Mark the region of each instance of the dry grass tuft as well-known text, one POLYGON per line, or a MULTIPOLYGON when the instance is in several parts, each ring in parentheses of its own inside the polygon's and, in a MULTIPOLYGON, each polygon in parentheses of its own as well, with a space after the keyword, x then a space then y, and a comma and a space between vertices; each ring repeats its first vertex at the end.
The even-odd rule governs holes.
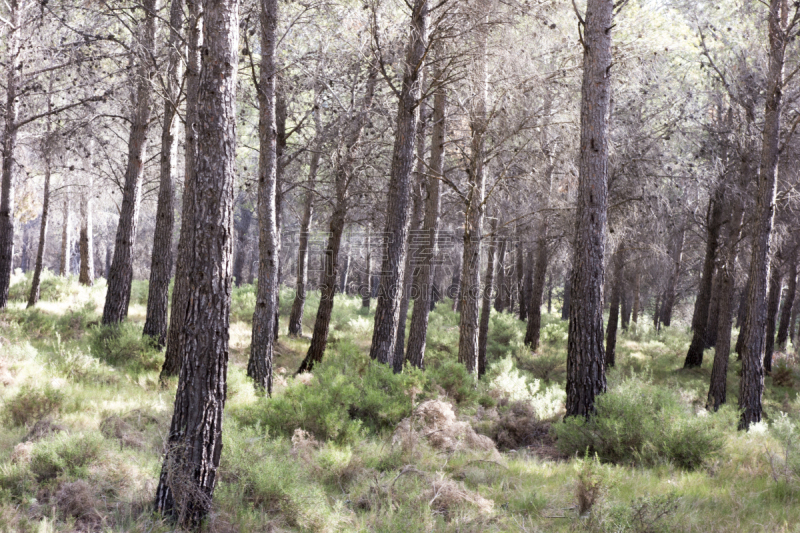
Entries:
POLYGON ((484 451, 496 451, 494 442, 488 437, 477 434, 468 422, 458 421, 452 407, 449 403, 438 400, 429 400, 421 404, 416 408, 411 416, 403 420, 397 427, 392 439, 393 445, 400 445, 404 451, 410 451, 414 448, 421 438, 425 438, 430 446, 435 449, 450 452, 461 450, 484 451))
POLYGON ((78 531, 97 531, 103 523, 103 516, 98 509, 102 507, 102 502, 95 496, 89 484, 83 480, 76 481, 62 484, 56 493, 55 498, 56 506, 63 518, 75 518, 78 531))
POLYGON ((492 512, 494 507, 494 502, 485 498, 478 493, 470 490, 466 488, 461 484, 442 475, 441 478, 433 482, 430 489, 425 495, 429 500, 429 505, 434 512, 441 514, 448 518, 454 510, 467 506, 471 507, 483 514, 488 514, 492 512))
POLYGON ((62 432, 67 429, 63 426, 54 422, 49 418, 44 418, 35 423, 31 429, 23 439, 23 442, 36 442, 45 438, 52 434, 62 432))
POLYGON ((104 437, 108 439, 114 439, 119 441, 120 445, 136 449, 143 450, 153 447, 154 444, 148 436, 148 431, 154 427, 160 425, 162 420, 140 409, 135 409, 121 416, 112 415, 104 419, 100 425, 100 430, 104 437))

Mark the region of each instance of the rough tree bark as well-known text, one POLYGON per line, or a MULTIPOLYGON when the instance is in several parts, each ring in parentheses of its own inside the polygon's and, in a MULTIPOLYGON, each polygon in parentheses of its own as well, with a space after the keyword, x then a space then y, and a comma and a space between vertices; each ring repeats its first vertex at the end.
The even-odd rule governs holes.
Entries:
POLYGON ((723 211, 721 194, 716 194, 710 199, 706 218, 707 236, 704 262, 698 289, 698 294, 695 304, 692 322, 693 337, 684 362, 684 368, 694 368, 702 365, 705 342, 706 328, 708 320, 715 262, 719 240, 719 236, 723 220, 723 211))
POLYGON ((783 276, 782 269, 776 264, 772 264, 767 301, 767 314, 765 338, 764 359, 764 370, 766 374, 770 374, 772 369, 772 361, 775 344, 776 322, 781 296, 783 276))
MULTIPOLYGON (((704 348, 713 348, 716 344, 718 333, 718 324, 717 317, 719 316, 720 296, 720 286, 721 280, 719 276, 719 266, 715 264, 715 272, 713 278, 712 287, 710 295, 709 307, 704 342, 704 348)), ((719 253, 716 254, 715 262, 719 264, 719 253)))
POLYGON ((525 248, 521 238, 519 224, 515 228, 515 234, 517 243, 515 256, 516 266, 516 281, 519 304, 519 309, 518 318, 523 321, 527 319, 527 301, 524 296, 526 292, 525 285, 526 280, 525 271, 525 248))
POLYGON ((173 263, 172 240, 174 221, 174 192, 173 177, 174 157, 177 147, 177 139, 174 134, 174 125, 180 89, 178 74, 180 59, 181 38, 180 31, 183 24, 183 0, 171 0, 170 13, 170 34, 167 46, 168 61, 164 91, 164 111, 161 140, 160 173, 160 181, 152 253, 147 308, 143 334, 151 337, 159 347, 165 346, 168 324, 168 296, 171 273, 173 263))
POLYGON ((67 184, 64 189, 64 198, 62 214, 63 218, 60 262, 59 276, 70 276, 70 261, 73 237, 72 236, 72 214, 70 192, 70 188, 67 184))
POLYGON ((188 9, 187 28, 186 98, 185 111, 185 149, 184 189, 182 203, 182 220, 178 247, 174 288, 172 296, 170 322, 168 331, 165 361, 160 374, 160 381, 164 382, 168 377, 177 376, 180 370, 181 362, 179 351, 179 335, 182 330, 190 300, 191 279, 187 270, 192 259, 192 251, 191 244, 194 240, 194 226, 192 222, 195 210, 195 198, 194 187, 197 150, 197 100, 201 63, 200 51, 203 41, 203 33, 200 26, 203 12, 202 0, 185 0, 188 9))
POLYGON ((83 285, 88 286, 92 286, 94 281, 94 268, 93 237, 92 190, 93 184, 90 176, 88 184, 81 190, 80 199, 80 205, 81 225, 79 235, 80 263, 79 274, 79 282, 83 285))
POLYGON ((250 206, 246 205, 247 201, 242 194, 239 200, 238 216, 234 222, 234 226, 236 234, 236 244, 234 252, 233 274, 235 286, 239 287, 245 282, 244 270, 248 254, 248 239, 253 218, 250 206))
POLYGON ((641 308, 641 268, 639 264, 637 264, 636 269, 634 280, 633 297, 633 303, 632 316, 631 320, 633 324, 638 324, 638 319, 640 314, 641 308))
POLYGON ((498 219, 495 218, 492 222, 491 230, 492 236, 487 249, 487 268, 482 289, 482 297, 478 344, 478 376, 479 380, 485 373, 486 369, 486 353, 488 337, 489 324, 494 286, 494 281, 496 265, 496 260, 498 256, 498 246, 496 233, 498 228, 498 219))
POLYGON ((605 363, 607 368, 615 366, 615 355, 617 334, 621 302, 621 294, 624 288, 624 267, 625 255, 624 245, 620 244, 618 248, 612 257, 613 265, 614 269, 611 290, 609 316, 607 327, 606 340, 606 350, 605 363))
MULTIPOLYGON (((439 229, 441 182, 444 170, 444 147, 446 131, 446 116, 447 94, 443 87, 439 85, 434 95, 433 124, 432 128, 429 167, 430 176, 426 181, 425 217, 423 222, 424 244, 427 248, 426 253, 422 254, 422 260, 419 266, 418 285, 419 292, 413 308, 406 357, 410 364, 423 369, 430 310, 433 299, 434 259, 439 229)), ((440 67, 433 78, 440 80, 445 76, 440 67)))
POLYGON ((785 351, 789 335, 789 324, 792 314, 793 306, 796 294, 797 284, 797 251, 795 248, 791 253, 787 268, 787 289, 780 315, 780 321, 778 329, 777 339, 776 341, 780 351, 785 351))
POLYGON ((204 23, 205 43, 197 96, 198 105, 193 128, 196 132, 197 154, 192 193, 195 208, 190 219, 182 223, 194 226, 187 254, 186 273, 192 281, 182 329, 179 336, 181 368, 174 409, 155 501, 155 510, 171 517, 181 525, 197 529, 210 510, 222 448, 222 425, 226 391, 229 337, 229 319, 232 285, 233 197, 236 145, 235 114, 239 35, 238 0, 205 0, 204 23))
POLYGON ((581 129, 577 216, 573 258, 573 269, 567 355, 566 416, 588 416, 595 411, 595 397, 606 390, 605 361, 603 342, 603 309, 604 267, 608 198, 608 115, 610 104, 611 36, 614 2, 610 0, 588 0, 584 28, 584 67, 581 104, 581 129))
POLYGON ((751 424, 759 422, 762 417, 762 399, 764 380, 763 357, 766 321, 766 288, 770 267, 770 246, 774 214, 779 151, 782 102, 784 57, 787 40, 786 30, 788 14, 788 3, 784 0, 769 0, 769 39, 770 45, 765 112, 755 214, 753 228, 753 239, 750 269, 751 284, 748 296, 748 312, 743 326, 744 336, 742 347, 742 377, 740 383, 739 408, 742 414, 739 425, 740 429, 747 429, 751 424))
POLYGON ((498 245, 497 258, 497 287, 496 296, 494 302, 494 307, 497 312, 504 312, 508 306, 509 298, 509 292, 506 286, 506 274, 505 263, 506 251, 508 240, 504 238, 498 245))
POLYGON ((371 224, 368 224, 365 239, 365 251, 366 255, 365 260, 365 282, 361 292, 362 300, 362 308, 369 309, 371 304, 372 290, 373 289, 372 282, 372 268, 371 245, 371 224))
POLYGON ((132 48, 135 52, 136 70, 135 89, 132 94, 133 100, 133 110, 128 145, 128 160, 124 179, 123 194, 108 285, 102 319, 104 325, 121 323, 127 316, 133 276, 133 249, 137 228, 140 203, 142 175, 152 104, 152 87, 150 76, 153 68, 152 59, 155 53, 155 36, 156 0, 143 0, 142 7, 145 12, 145 20, 138 41, 132 48))
POLYGON ((671 323, 672 314, 676 299, 676 287, 681 271, 686 230, 685 226, 682 222, 680 226, 673 235, 670 250, 670 256, 672 263, 672 267, 662 299, 659 311, 659 320, 665 327, 669 327, 671 323))
MULTIPOLYGON (((531 294, 528 303, 528 320, 524 342, 528 346, 534 351, 538 350, 541 330, 542 304, 546 280, 548 256, 547 251, 548 225, 547 213, 544 211, 539 214, 540 219, 537 227, 536 254, 531 294)), ((551 182, 554 165, 550 164, 546 172, 548 187, 551 182)))
POLYGON ((45 173, 44 177, 43 198, 40 229, 40 233, 36 259, 30 292, 27 304, 28 308, 32 307, 38 302, 40 295, 41 274, 43 269, 43 260, 46 243, 49 218, 50 190, 51 176, 51 156, 49 144, 50 140, 48 130, 48 136, 45 141, 44 153, 45 173))
POLYGON ((427 0, 415 0, 412 7, 410 36, 405 63, 405 70, 398 101, 395 142, 390 175, 384 253, 372 341, 370 351, 370 357, 384 364, 392 365, 399 319, 400 300, 410 217, 409 210, 411 179, 414 164, 416 136, 421 94, 421 80, 422 66, 428 47, 428 29, 429 7, 427 0))
POLYGON ((278 138, 276 110, 276 88, 277 76, 276 63, 278 8, 278 0, 262 0, 260 17, 261 57, 258 90, 259 112, 259 138, 260 142, 258 188, 259 256, 258 279, 255 311, 253 317, 252 339, 247 375, 253 379, 256 389, 265 390, 271 396, 273 377, 273 353, 275 337, 274 323, 277 312, 277 305, 279 254, 279 240, 276 197, 278 187, 277 178, 277 152, 278 138))
POLYGON ((561 320, 568 320, 569 316, 571 300, 572 279, 573 273, 571 267, 567 272, 565 276, 564 286, 563 291, 563 297, 561 315, 561 320))

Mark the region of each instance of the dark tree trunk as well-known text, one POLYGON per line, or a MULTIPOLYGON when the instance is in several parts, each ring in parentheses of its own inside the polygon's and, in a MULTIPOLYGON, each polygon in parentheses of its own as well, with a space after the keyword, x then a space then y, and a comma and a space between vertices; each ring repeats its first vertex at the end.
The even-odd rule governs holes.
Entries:
POLYGON ((739 355, 738 359, 741 360, 742 347, 744 340, 743 329, 748 310, 748 296, 750 291, 751 281, 748 275, 748 279, 741 295, 737 317, 737 326, 740 330, 735 347, 735 352, 739 355))
POLYGON ((623 331, 627 331, 629 326, 630 321, 631 309, 629 293, 627 287, 626 280, 624 280, 620 290, 620 324, 623 331))
POLYGON ((673 236, 670 251, 670 256, 672 263, 672 269, 670 273, 660 307, 660 315, 659 320, 665 327, 669 327, 671 323, 673 309, 676 301, 676 287, 681 271, 685 238, 685 228, 682 223, 673 236))
POLYGON ((787 280, 787 288, 780 314, 780 320, 778 329, 777 342, 780 351, 785 351, 789 335, 789 323, 792 316, 793 306, 795 298, 797 285, 797 252, 796 250, 791 253, 791 258, 788 263, 787 280))
POLYGON ((702 366, 706 328, 708 320, 715 261, 723 215, 721 195, 715 194, 708 207, 707 222, 707 237, 705 255, 701 277, 698 288, 698 294, 695 304, 692 322, 693 337, 684 362, 684 368, 693 368, 702 366))
POLYGON ((485 374, 486 368, 486 355, 493 288, 494 288, 494 275, 496 259, 498 255, 498 248, 496 234, 498 226, 498 220, 494 218, 491 229, 493 236, 489 243, 487 250, 487 267, 482 294, 482 304, 479 328, 478 353, 478 375, 479 379, 485 374))
POLYGON ((794 345, 796 336, 796 328, 798 311, 800 308, 800 303, 797 294, 798 291, 795 291, 796 293, 794 304, 792 306, 789 331, 789 338, 794 345))
POLYGON ((517 244, 516 249, 516 280, 519 305, 519 320, 527 320, 527 301, 524 296, 526 292, 525 286, 526 280, 525 262, 524 258, 525 252, 525 248, 521 239, 519 226, 516 226, 516 233, 517 244))
POLYGON ((588 0, 585 18, 584 41, 584 67, 581 106, 581 130, 579 175, 575 238, 573 255, 572 302, 569 313, 569 331, 567 355, 566 416, 588 416, 595 411, 595 397, 606 390, 605 361, 603 342, 603 311, 604 265, 608 195, 608 112, 610 104, 611 34, 614 2, 606 0, 588 0))
POLYGON ((276 62, 278 7, 278 0, 262 0, 260 18, 262 51, 258 86, 259 116, 259 137, 260 143, 259 162, 258 211, 259 233, 259 261, 257 294, 253 322, 251 348, 247 371, 247 376, 253 379, 256 389, 265 390, 271 396, 273 377, 273 353, 275 337, 275 320, 277 313, 279 242, 276 195, 278 190, 277 161, 278 130, 276 112, 276 87, 277 77, 276 62))
POLYGON ((496 296, 494 302, 494 307, 497 312, 504 312, 508 306, 508 300, 509 292, 506 286, 505 255, 506 256, 507 239, 503 239, 499 244, 497 254, 497 287, 496 296))
POLYGON ((547 315, 551 314, 552 310, 552 296, 553 292, 552 273, 549 273, 547 283, 547 315))
POLYGON ((181 42, 180 29, 183 25, 183 0, 171 0, 170 13, 170 35, 167 47, 168 51, 168 62, 166 79, 163 122, 161 140, 160 176, 159 191, 151 263, 147 308, 143 334, 151 337, 159 347, 165 346, 168 326, 168 311, 169 285, 173 263, 172 240, 174 221, 174 195, 173 174, 174 154, 177 150, 177 140, 174 134, 174 124, 180 89, 178 74, 181 42))
POLYGON ((767 79, 765 114, 755 213, 752 233, 753 237, 750 271, 751 285, 748 297, 748 312, 743 326, 744 338, 742 346, 742 377, 740 382, 739 409, 742 414, 739 427, 746 430, 751 424, 759 422, 762 417, 762 398, 764 382, 763 360, 766 324, 766 287, 770 269, 770 247, 774 214, 780 138, 783 85, 783 74, 786 39, 785 27, 788 14, 788 3, 784 0, 770 0, 769 28, 770 58, 767 79))
POLYGON ((236 244, 234 252, 233 275, 235 286, 240 287, 244 282, 244 268, 247 261, 248 253, 248 239, 253 218, 251 209, 246 204, 246 199, 241 198, 238 210, 238 219, 234 220, 234 224, 236 235, 236 244))
POLYGON ((70 269, 70 259, 73 239, 72 234, 72 217, 70 199, 70 191, 69 186, 66 186, 64 192, 63 217, 60 263, 60 267, 59 276, 69 276, 71 272, 70 269))
POLYGON ((398 327, 402 285, 410 219, 409 210, 410 192, 415 155, 415 147, 421 90, 419 80, 427 48, 428 24, 428 0, 415 0, 412 8, 410 40, 405 63, 405 72, 399 97, 396 123, 397 127, 390 177, 383 263, 370 354, 370 358, 392 366, 398 327))
POLYGON ((156 0, 143 0, 142 6, 145 12, 145 20, 137 58, 136 85, 128 146, 128 160, 124 181, 122 202, 116 236, 115 244, 102 320, 105 325, 121 323, 127 316, 133 275, 133 248, 136 236, 140 203, 142 175, 152 103, 152 86, 150 75, 154 67, 151 63, 155 53, 155 34, 156 0))
POLYGON ((296 373, 310 372, 317 363, 321 362, 327 345, 331 316, 337 284, 338 257, 345 221, 345 214, 343 205, 339 204, 332 214, 329 227, 329 238, 325 253, 320 292, 320 300, 311 341, 307 354, 296 373))
POLYGON ((572 269, 569 269, 566 274, 564 283, 563 296, 561 315, 561 320, 568 320, 569 318, 571 299, 572 278, 573 274, 572 269))
POLYGON ((637 265, 636 270, 634 281, 633 296, 633 303, 632 316, 631 320, 633 324, 638 324, 638 320, 641 310, 641 269, 639 265, 637 265))
POLYGON ((2 142, 2 174, 0 186, 0 309, 5 309, 7 305, 13 266, 15 193, 14 188, 14 165, 17 136, 17 125, 19 102, 17 94, 22 66, 20 58, 20 9, 19 0, 10 0, 8 4, 9 9, 8 20, 9 28, 4 38, 6 51, 6 84, 5 121, 2 142))
POLYGON ((181 361, 179 353, 179 336, 183 328, 187 309, 190 304, 191 279, 188 272, 194 239, 194 226, 192 221, 195 215, 195 194, 194 190, 195 172, 195 164, 197 157, 197 139, 194 132, 197 121, 197 100, 201 62, 200 50, 203 42, 203 35, 200 25, 203 15, 202 0, 185 0, 188 10, 187 31, 188 35, 187 42, 188 46, 186 72, 185 149, 184 189, 182 203, 181 225, 177 255, 175 281, 172 296, 170 322, 168 332, 165 359, 160 376, 162 383, 167 377, 177 376, 181 367, 181 361))
POLYGON ((715 347, 718 335, 718 321, 720 301, 720 286, 721 280, 719 276, 719 268, 717 267, 714 274, 710 299, 709 308, 709 312, 706 325, 704 348, 710 348, 715 347))
MULTIPOLYGON (((536 256, 531 294, 528 304, 528 321, 524 341, 527 346, 536 351, 539 346, 541 327, 541 310, 547 271, 547 237, 548 229, 547 214, 542 214, 537 230, 536 251, 536 256)), ((552 174, 553 166, 548 169, 548 177, 552 174)))
POLYGON ((236 143, 235 122, 236 76, 238 61, 238 0, 206 0, 204 14, 204 58, 198 86, 196 123, 197 157, 192 192, 195 197, 195 208, 190 219, 183 222, 194 226, 192 243, 188 243, 186 273, 192 282, 182 330, 179 335, 181 368, 174 409, 155 501, 155 510, 171 517, 181 525, 197 528, 210 511, 222 447, 222 425, 226 391, 229 335, 228 331, 232 284, 233 202, 236 143))
MULTIPOLYGON (((307 189, 304 201, 303 214, 301 220, 297 256, 296 289, 288 324, 288 332, 290 336, 302 336, 302 322, 306 297, 308 270, 309 233, 313 218, 316 180, 322 147, 319 141, 311 155, 309 171, 307 182, 307 189)), ((314 115, 317 132, 320 132, 319 112, 315 111, 314 115)))
MULTIPOLYGON (((446 90, 440 86, 436 91, 434 97, 433 122, 431 138, 431 147, 429 167, 430 177, 424 180, 426 185, 425 214, 422 231, 424 235, 423 242, 427 252, 421 255, 422 259, 417 277, 419 293, 413 307, 406 357, 410 364, 423 369, 430 310, 434 301, 434 257, 439 230, 441 180, 444 170, 444 147, 446 131, 446 107, 447 101, 446 90)), ((438 69, 435 76, 437 80, 442 79, 443 75, 442 69, 438 69)))
POLYGON ((606 368, 615 366, 615 356, 617 333, 621 300, 621 294, 624 289, 624 248, 621 244, 613 256, 613 277, 611 289, 610 306, 609 316, 606 335, 606 368))
POLYGON ((344 248, 344 257, 342 263, 343 263, 340 271, 339 282, 339 292, 342 294, 347 294, 348 290, 347 290, 350 267, 351 258, 350 247, 350 243, 346 241, 344 248))
MULTIPOLYGON (((49 147, 46 144, 44 158, 45 168, 42 211, 41 216, 40 233, 34 270, 31 287, 27 304, 28 308, 32 307, 39 301, 40 293, 41 274, 43 269, 43 260, 47 237, 47 230, 49 219, 50 189, 51 177, 51 156, 49 147)), ((50 143, 47 139, 46 143, 50 143)))
POLYGON ((371 245, 371 224, 368 225, 365 240, 365 251, 366 255, 365 262, 365 283, 361 293, 362 299, 362 308, 369 309, 371 304, 372 291, 373 287, 372 282, 372 268, 371 245))
POLYGON ((80 200, 81 226, 79 236, 80 262, 79 277, 79 281, 82 285, 89 286, 93 285, 95 276, 94 267, 93 235, 92 194, 92 181, 90 180, 88 186, 89 190, 82 191, 80 200))
POLYGON ((661 312, 661 294, 659 293, 656 297, 654 305, 653 318, 653 324, 656 331, 660 331, 660 320, 662 315, 661 312))
POLYGON ((781 269, 776 263, 772 268, 771 272, 767 303, 767 314, 765 340, 764 359, 764 370, 766 374, 770 374, 772 369, 772 362, 775 344, 776 322, 781 296, 783 276, 781 269))
MULTIPOLYGON (((716 345, 706 409, 712 411, 717 411, 722 404, 726 403, 727 395, 727 376, 730 353, 731 331, 735 285, 735 271, 739 240, 741 233, 744 208, 739 200, 735 199, 732 202, 730 221, 728 225, 728 233, 720 252, 721 262, 718 272, 719 282, 718 288, 719 294, 719 313, 716 319, 718 321, 716 345)), ((749 173, 743 172, 741 178, 749 179, 749 173)))

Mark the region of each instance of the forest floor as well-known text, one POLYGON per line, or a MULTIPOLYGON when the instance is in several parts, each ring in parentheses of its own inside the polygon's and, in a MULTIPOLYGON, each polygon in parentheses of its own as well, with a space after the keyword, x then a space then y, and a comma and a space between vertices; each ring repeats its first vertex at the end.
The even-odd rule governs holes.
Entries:
MULTIPOLYGON (((477 385, 456 361, 458 318, 445 300, 432 313, 425 372, 408 370, 397 376, 368 359, 374 310, 362 310, 359 299, 337 295, 328 352, 313 374, 294 376, 310 340, 286 338, 284 319, 276 357, 275 393, 271 399, 257 396, 245 375, 255 295, 249 285, 234 290, 223 454, 208 531, 521 532, 546 531, 716 532, 739 531, 800 532, 800 376, 796 357, 781 353, 775 372, 766 379, 765 410, 768 420, 747 432, 736 432, 736 411, 730 407, 710 415, 704 408, 714 350, 707 350, 702 368, 685 372, 681 367, 690 338, 683 324, 655 333, 649 324, 635 325, 620 334, 616 367, 609 372, 609 392, 599 404, 595 422, 559 422, 563 411, 567 325, 554 315, 545 315, 541 349, 533 355, 523 347, 524 323, 506 313, 492 314, 488 352, 490 371, 477 385)), ((30 278, 15 275, 10 309, 0 313, 0 531, 172 531, 150 511, 177 382, 161 389, 157 380, 163 354, 141 339, 147 283, 135 282, 128 322, 115 331, 98 325, 105 289, 103 282, 88 290, 72 279, 45 278, 40 305, 28 311, 23 304, 30 278)), ((736 405, 739 363, 731 358, 728 403, 736 405)), ((305 311, 304 332, 312 331, 318 296, 311 294, 305 311)), ((291 295, 287 289, 281 297, 281 317, 288 315, 291 295)))

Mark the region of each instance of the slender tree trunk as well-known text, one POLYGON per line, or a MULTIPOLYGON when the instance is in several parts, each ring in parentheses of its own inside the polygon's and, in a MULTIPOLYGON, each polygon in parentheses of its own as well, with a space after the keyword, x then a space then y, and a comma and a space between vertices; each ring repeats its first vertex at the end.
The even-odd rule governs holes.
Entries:
POLYGON ((660 315, 659 320, 666 328, 671 325, 672 312, 676 301, 676 287, 681 271, 686 229, 682 222, 681 225, 673 237, 670 255, 672 262, 672 269, 670 273, 660 307, 660 315))
MULTIPOLYGON (((721 280, 719 276, 719 268, 716 266, 713 279, 709 305, 709 311, 707 319, 704 343, 704 348, 708 349, 716 346, 718 334, 718 321, 720 301, 720 286, 721 280)), ((719 262, 719 254, 717 254, 716 262, 719 262)))
POLYGON ((179 336, 184 327, 186 311, 190 303, 190 294, 192 283, 188 270, 192 257, 192 244, 195 239, 193 222, 195 214, 195 167, 197 156, 197 137, 195 133, 198 117, 197 100, 199 88, 201 61, 200 51, 203 43, 203 35, 200 24, 203 16, 203 7, 202 0, 185 0, 188 10, 187 31, 186 100, 185 156, 184 185, 181 215, 182 220, 179 239, 174 287, 172 296, 170 322, 168 331, 165 361, 160 374, 160 381, 164 382, 166 378, 178 375, 182 363, 179 352, 180 341, 179 336))
POLYGON ((415 146, 421 94, 420 79, 428 42, 428 0, 415 0, 412 7, 410 40, 405 63, 405 72, 398 102, 396 135, 390 176, 385 237, 385 249, 370 354, 370 358, 392 366, 398 327, 402 284, 407 246, 407 237, 410 219, 408 206, 410 199, 411 176, 415 157, 415 146))
POLYGON ((233 274, 235 286, 240 287, 245 282, 244 273, 245 263, 247 262, 248 254, 248 240, 253 217, 251 209, 246 205, 246 200, 242 197, 238 211, 239 215, 238 220, 235 220, 234 225, 236 233, 236 244, 234 252, 233 274))
POLYGON ((748 311, 743 328, 745 336, 742 347, 742 378, 740 382, 739 408, 742 413, 739 426, 744 429, 761 420, 764 379, 763 359, 766 323, 766 287, 770 269, 770 247, 774 214, 779 152, 783 83, 783 74, 786 39, 785 31, 788 14, 788 3, 784 0, 770 0, 769 29, 770 50, 762 147, 758 181, 750 272, 752 281, 748 297, 748 311))
MULTIPOLYGON (((419 266, 418 285, 419 292, 413 307, 406 357, 410 364, 418 368, 423 368, 430 312, 432 308, 434 284, 434 258, 439 231, 440 205, 441 189, 440 185, 444 170, 444 147, 446 132, 446 113, 447 97, 446 90, 441 86, 436 89, 434 96, 433 122, 429 166, 430 177, 426 179, 425 219, 423 223, 424 243, 427 253, 422 254, 422 260, 419 266)), ((441 68, 437 68, 435 79, 440 80, 445 76, 441 68)), ((442 53, 437 49, 436 53, 437 57, 442 53)))
POLYGON ((698 294, 695 304, 692 323, 693 337, 684 362, 684 368, 693 368, 702 366, 706 329, 708 319, 715 262, 723 214, 721 195, 715 194, 708 207, 707 222, 707 237, 704 264, 698 289, 698 294))
POLYGON ((620 291, 620 325, 623 331, 627 331, 630 323, 631 307, 629 293, 627 289, 627 280, 623 280, 623 284, 620 291))
MULTIPOLYGON (((304 201, 303 214, 301 220, 297 256, 297 278, 295 295, 289 319, 288 332, 290 336, 302 336, 302 322, 306 297, 306 287, 308 272, 309 231, 313 219, 316 179, 322 148, 319 141, 311 155, 306 195, 304 201)), ((318 133, 320 131, 319 113, 315 110, 314 115, 318 133)))
POLYGON ((366 254, 365 263, 365 284, 363 292, 361 293, 362 299, 362 308, 369 309, 371 304, 372 291, 373 287, 372 283, 371 238, 371 224, 368 224, 365 240, 365 250, 366 254))
MULTIPOLYGON (((531 295, 528 305, 528 320, 524 342, 534 351, 538 350, 541 330, 541 310, 547 271, 547 244, 548 224, 546 215, 542 214, 537 230, 536 251, 536 259, 534 269, 531 295)), ((552 175, 553 166, 548 169, 548 177, 552 175)))
POLYGON ((34 270, 31 287, 27 304, 28 308, 32 307, 39 301, 40 291, 41 276, 43 268, 43 260, 47 237, 47 230, 49 219, 50 189, 51 177, 51 157, 48 138, 46 142, 44 158, 45 168, 42 211, 41 216, 40 233, 34 270))
POLYGON ((660 331, 660 320, 662 315, 661 310, 661 294, 659 293, 656 297, 654 306, 653 317, 653 324, 656 331, 660 331))
POLYGON ((566 274, 565 279, 563 293, 563 298, 561 316, 561 320, 568 320, 569 318, 571 299, 572 278, 573 274, 572 269, 569 269, 566 274))
POLYGON ((342 267, 340 271, 339 282, 339 292, 346 295, 347 291, 348 280, 350 271, 351 253, 350 244, 347 238, 345 238, 344 257, 342 267))
POLYGON ((173 177, 174 155, 177 150, 177 139, 174 134, 174 119, 179 98, 180 84, 178 77, 181 41, 180 30, 183 24, 183 0, 171 0, 170 13, 170 35, 168 43, 168 62, 166 80, 163 123, 161 140, 160 176, 159 191, 151 263, 147 308, 143 334, 151 337, 159 347, 165 346, 168 326, 168 293, 173 262, 172 245, 172 238, 174 222, 174 192, 173 177))
POLYGON ((198 86, 196 123, 197 157, 192 191, 195 207, 190 220, 183 222, 194 226, 185 270, 192 282, 182 330, 179 335, 181 368, 173 414, 166 447, 166 453, 156 493, 155 510, 195 530, 210 511, 222 447, 222 422, 226 393, 229 335, 228 331, 232 284, 233 201, 236 151, 235 113, 239 34, 238 0, 206 0, 204 14, 205 43, 203 64, 198 86))
POLYGON ((789 324, 792 314, 793 306, 796 294, 797 282, 797 251, 793 250, 788 264, 787 281, 787 289, 780 315, 780 321, 778 329, 777 344, 780 351, 785 351, 789 334, 789 324))
POLYGON ((552 310, 552 297, 553 291, 552 276, 552 272, 548 273, 547 290, 547 315, 551 314, 552 310))
POLYGON ((140 203, 142 175, 152 103, 152 87, 149 75, 155 67, 150 63, 155 53, 155 34, 156 0, 143 0, 142 6, 145 12, 145 21, 142 27, 141 40, 138 47, 136 77, 136 86, 128 147, 128 161, 124 182, 122 202, 116 236, 115 244, 102 320, 105 325, 120 323, 127 317, 133 276, 133 248, 136 236, 140 203))
POLYGON ((584 40, 584 67, 581 108, 581 132, 577 216, 573 258, 572 299, 569 314, 569 331, 567 355, 566 416, 588 416, 595 411, 595 397, 606 390, 605 361, 603 342, 603 303, 604 269, 608 195, 608 113, 610 105, 611 35, 614 2, 607 0, 588 0, 585 19, 584 40))
POLYGON ((494 218, 491 229, 493 236, 489 243, 487 250, 487 267, 484 284, 482 292, 482 303, 479 329, 478 352, 478 375, 479 379, 484 376, 486 369, 487 347, 489 324, 492 300, 492 294, 494 287, 494 276, 496 259, 498 256, 498 249, 496 233, 498 228, 498 219, 494 218))
POLYGON ((64 191, 63 218, 60 265, 60 276, 70 276, 70 259, 72 247, 72 217, 70 199, 70 189, 67 185, 64 191))
POLYGON ((632 319, 632 323, 638 324, 638 320, 641 308, 641 269, 639 265, 637 265, 635 274, 633 294, 634 294, 633 300, 632 319))
POLYGON ((14 166, 17 136, 17 124, 19 101, 17 94, 22 66, 20 55, 21 41, 19 35, 21 29, 20 20, 20 0, 9 0, 7 4, 9 10, 8 17, 8 29, 5 37, 6 59, 6 84, 5 121, 2 142, 2 174, 0 186, 0 309, 5 309, 8 302, 11 275, 13 268, 14 228, 15 223, 14 218, 15 201, 14 194, 14 166))
POLYGON ((259 255, 258 284, 255 311, 253 317, 252 342, 247 374, 254 382, 256 389, 266 390, 271 396, 272 388, 273 353, 275 336, 274 323, 277 312, 279 241, 276 195, 278 187, 277 162, 276 85, 277 80, 276 61, 278 6, 278 0, 262 0, 260 18, 262 51, 258 91, 260 113, 259 124, 260 153, 259 162, 258 213, 259 231, 259 255))
POLYGON ((82 285, 89 286, 93 285, 95 276, 94 269, 93 236, 93 217, 92 212, 93 208, 92 195, 92 183, 91 178, 87 185, 90 190, 85 189, 81 192, 80 203, 81 225, 79 236, 80 260, 79 281, 82 285))
POLYGON ((783 273, 777 264, 772 266, 767 302, 767 314, 765 340, 764 359, 764 370, 766 374, 770 374, 772 369, 772 362, 775 344, 776 322, 781 296, 782 289, 783 273))
POLYGON ((621 294, 624 289, 624 245, 620 244, 618 248, 612 257, 614 267, 610 301, 610 308, 606 336, 606 368, 615 366, 615 352, 621 300, 621 294))
POLYGON ((308 351, 297 373, 310 372, 317 363, 321 362, 327 345, 331 317, 338 280, 338 258, 345 221, 345 210, 343 202, 337 204, 331 216, 329 228, 329 238, 325 253, 320 292, 320 300, 311 341, 308 351))
POLYGON ((525 254, 525 248, 521 238, 519 226, 517 224, 515 233, 517 242, 516 253, 516 276, 517 290, 519 302, 519 311, 518 318, 523 321, 527 319, 527 300, 524 296, 526 293, 525 283, 526 285, 525 264, 524 256, 525 254))
MULTIPOLYGON (((743 207, 740 201, 733 199, 727 237, 720 252, 721 262, 718 272, 720 282, 718 289, 719 293, 718 330, 715 353, 706 408, 708 410, 717 411, 722 404, 726 403, 727 397, 727 376, 730 353, 731 331, 735 285, 735 272, 738 244, 742 229, 743 207)), ((743 173, 742 178, 749 179, 749 174, 743 173)))
POLYGON ((507 308, 508 302, 508 293, 506 289, 506 282, 505 259, 507 243, 507 239, 503 239, 499 244, 497 254, 497 287, 496 296, 494 302, 494 307, 497 312, 503 312, 507 308))
POLYGON ((789 338, 792 342, 794 346, 795 343, 796 333, 796 328, 798 312, 800 309, 800 302, 797 301, 800 300, 797 295, 798 291, 795 291, 796 295, 792 306, 790 322, 789 333, 789 338))

